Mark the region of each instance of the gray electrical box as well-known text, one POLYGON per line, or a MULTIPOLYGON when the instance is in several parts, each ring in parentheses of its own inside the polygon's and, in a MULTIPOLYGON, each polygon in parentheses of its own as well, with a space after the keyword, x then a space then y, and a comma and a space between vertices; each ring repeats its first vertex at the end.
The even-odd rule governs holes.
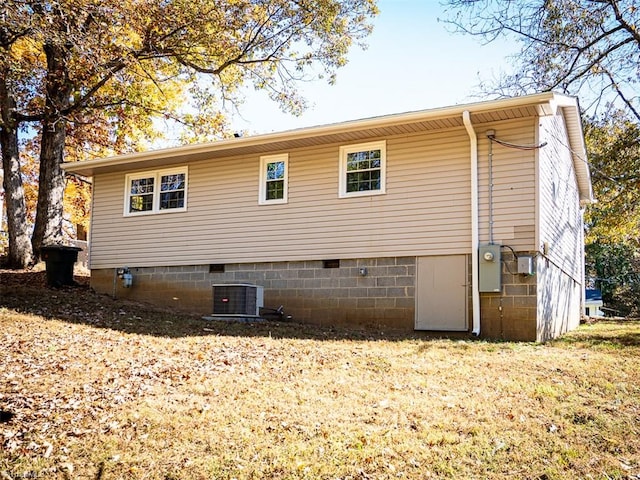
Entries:
POLYGON ((533 260, 532 256, 518 256, 518 274, 530 275, 534 275, 533 268, 533 260))
POLYGON ((492 244, 488 244, 479 246, 479 292, 501 292, 501 256, 500 245, 492 244))

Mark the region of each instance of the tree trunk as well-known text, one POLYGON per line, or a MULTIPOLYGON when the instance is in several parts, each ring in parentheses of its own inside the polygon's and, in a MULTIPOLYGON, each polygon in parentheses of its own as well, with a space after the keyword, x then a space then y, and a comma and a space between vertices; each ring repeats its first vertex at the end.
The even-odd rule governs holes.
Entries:
POLYGON ((59 244, 62 240, 63 206, 63 197, 65 185, 64 173, 60 166, 63 160, 64 152, 66 122, 62 119, 54 126, 45 120, 42 133, 39 172, 39 183, 35 225, 32 239, 33 251, 37 257, 41 246, 51 244, 59 244))
POLYGON ((1 111, 0 134, 0 148, 2 157, 3 179, 3 186, 5 194, 5 204, 6 208, 9 246, 7 267, 12 268, 24 268, 30 265, 33 261, 32 249, 30 241, 25 199, 19 159, 18 134, 17 123, 13 117, 15 110, 15 104, 7 89, 6 80, 3 75, 0 79, 0 107, 1 111))
POLYGON ((25 268, 33 262, 33 258, 26 212, 26 206, 18 153, 18 143, 17 130, 2 128, 0 132, 0 143, 2 151, 3 179, 3 186, 5 194, 5 204, 6 208, 9 246, 7 268, 25 268))
POLYGON ((63 163, 67 121, 63 113, 69 105, 69 99, 72 92, 68 78, 68 51, 66 46, 51 44, 45 44, 44 48, 47 58, 46 102, 44 120, 42 126, 42 132, 40 156, 38 197, 35 223, 32 241, 34 254, 39 256, 40 247, 44 245, 62 242, 63 202, 65 183, 64 173, 59 165, 63 163))

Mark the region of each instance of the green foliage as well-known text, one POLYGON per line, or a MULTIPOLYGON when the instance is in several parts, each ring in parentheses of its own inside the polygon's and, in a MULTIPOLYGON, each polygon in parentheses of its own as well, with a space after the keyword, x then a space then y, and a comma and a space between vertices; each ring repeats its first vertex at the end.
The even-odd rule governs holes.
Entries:
POLYGON ((640 197, 640 126, 620 112, 597 119, 593 119, 585 125, 585 134, 592 173, 592 180, 597 202, 588 209, 585 219, 588 230, 587 242, 603 241, 609 243, 624 243, 635 247, 639 246, 638 232, 640 228, 640 206, 637 201, 640 197))
POLYGON ((588 208, 585 215, 586 234, 586 260, 587 274, 602 291, 605 306, 615 309, 621 315, 640 316, 640 239, 638 235, 640 228, 640 152, 640 126, 626 117, 621 111, 612 115, 593 120, 585 125, 585 132, 591 165, 594 191, 598 202, 588 208))
POLYGON ((605 308, 611 308, 616 316, 631 316, 636 317, 640 316, 640 259, 637 248, 627 243, 603 242, 597 241, 586 246, 586 264, 587 274, 593 282, 595 287, 602 291, 605 308))

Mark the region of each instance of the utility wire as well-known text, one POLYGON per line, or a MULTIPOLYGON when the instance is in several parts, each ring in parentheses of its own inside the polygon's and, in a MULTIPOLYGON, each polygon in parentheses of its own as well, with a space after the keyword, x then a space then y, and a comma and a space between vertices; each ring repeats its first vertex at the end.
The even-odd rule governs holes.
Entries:
POLYGON ((596 168, 585 158, 568 145, 552 131, 551 131, 544 127, 545 133, 551 137, 564 147, 580 161, 587 165, 591 172, 596 173, 616 186, 620 189, 614 197, 604 201, 605 202, 599 201, 597 202, 602 205, 607 205, 612 203, 628 189, 627 185, 611 177, 600 169, 596 168))
POLYGON ((621 187, 626 188, 624 184, 612 178, 601 170, 595 167, 585 158, 581 154, 577 152, 563 141, 562 139, 557 137, 554 132, 550 131, 545 126, 544 129, 545 133, 554 138, 559 144, 563 146, 579 160, 588 166, 590 170, 599 174, 604 178, 621 187))
POLYGON ((486 135, 491 141, 499 144, 508 148, 513 148, 523 150, 536 150, 541 148, 547 145, 547 142, 543 142, 542 144, 536 145, 521 145, 508 142, 500 140, 493 135, 486 135))

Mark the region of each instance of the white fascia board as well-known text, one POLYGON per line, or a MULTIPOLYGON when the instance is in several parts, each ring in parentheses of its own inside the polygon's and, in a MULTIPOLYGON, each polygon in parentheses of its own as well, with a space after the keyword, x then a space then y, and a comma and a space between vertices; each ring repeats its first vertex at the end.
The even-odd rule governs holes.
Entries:
POLYGON ((130 170, 146 163, 156 160, 184 162, 216 152, 227 152, 231 155, 237 149, 329 135, 371 129, 448 117, 460 117, 465 110, 472 114, 501 109, 530 105, 548 105, 559 96, 562 103, 573 98, 558 95, 550 91, 539 94, 480 102, 383 116, 291 130, 273 133, 227 139, 201 144, 195 144, 128 154, 117 156, 63 164, 62 167, 65 171, 89 177, 104 169, 130 170))

